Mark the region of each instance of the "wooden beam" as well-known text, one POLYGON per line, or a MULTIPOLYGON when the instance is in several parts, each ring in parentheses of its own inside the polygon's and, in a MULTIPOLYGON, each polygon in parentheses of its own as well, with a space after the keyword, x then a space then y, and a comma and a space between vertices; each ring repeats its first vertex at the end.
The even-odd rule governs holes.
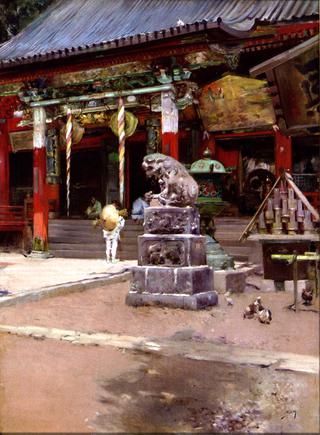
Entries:
POLYGON ((134 95, 140 95, 158 92, 170 91, 174 91, 174 87, 171 83, 166 85, 161 85, 148 87, 137 89, 125 90, 121 91, 103 92, 90 95, 81 95, 63 98, 58 99, 46 100, 35 101, 30 103, 30 107, 44 107, 53 105, 57 105, 73 103, 78 102, 84 102, 98 99, 113 98, 117 98, 125 96, 134 95))

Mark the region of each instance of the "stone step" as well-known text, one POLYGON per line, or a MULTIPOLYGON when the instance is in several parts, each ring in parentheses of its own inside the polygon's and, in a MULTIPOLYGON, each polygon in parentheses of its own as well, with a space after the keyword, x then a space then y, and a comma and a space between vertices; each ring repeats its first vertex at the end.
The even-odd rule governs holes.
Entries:
POLYGON ((65 250, 76 250, 95 251, 104 251, 105 249, 105 245, 104 243, 98 244, 90 243, 92 244, 86 243, 76 243, 78 244, 63 243, 59 242, 59 243, 54 242, 50 242, 49 245, 50 249, 65 250))
MULTIPOLYGON (((93 220, 76 220, 69 219, 71 220, 65 219, 66 220, 60 219, 57 219, 53 220, 49 220, 49 227, 80 227, 93 227, 93 220)), ((143 225, 135 222, 132 220, 128 219, 126 220, 125 221, 125 227, 135 228, 139 228, 143 229, 143 225)))

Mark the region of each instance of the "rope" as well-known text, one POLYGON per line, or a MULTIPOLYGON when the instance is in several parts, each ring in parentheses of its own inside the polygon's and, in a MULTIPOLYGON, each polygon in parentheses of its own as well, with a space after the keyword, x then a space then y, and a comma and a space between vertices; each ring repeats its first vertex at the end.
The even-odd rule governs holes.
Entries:
POLYGON ((70 186, 71 164, 71 158, 72 136, 72 116, 71 111, 69 108, 67 111, 66 138, 66 185, 67 193, 66 197, 67 203, 67 215, 69 218, 70 202, 70 186))
POLYGON ((124 102, 121 96, 118 102, 118 126, 119 146, 118 150, 119 154, 119 201, 123 206, 124 195, 125 179, 124 181, 125 158, 125 111, 124 102))

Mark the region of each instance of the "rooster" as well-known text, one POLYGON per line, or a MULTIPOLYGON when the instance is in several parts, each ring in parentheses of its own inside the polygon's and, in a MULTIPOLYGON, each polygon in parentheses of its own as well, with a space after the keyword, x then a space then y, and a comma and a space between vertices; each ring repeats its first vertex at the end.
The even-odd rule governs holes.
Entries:
POLYGON ((263 309, 258 312, 258 318, 261 323, 266 324, 270 324, 270 323, 272 319, 272 314, 270 310, 268 309, 263 309))
POLYGON ((263 310, 264 308, 262 305, 260 296, 258 296, 255 301, 248 305, 245 310, 243 314, 243 318, 247 318, 250 319, 257 315, 259 311, 263 310))
POLYGON ((302 299, 304 300, 303 304, 306 305, 311 305, 311 304, 313 297, 313 293, 312 289, 303 289, 302 294, 302 299))

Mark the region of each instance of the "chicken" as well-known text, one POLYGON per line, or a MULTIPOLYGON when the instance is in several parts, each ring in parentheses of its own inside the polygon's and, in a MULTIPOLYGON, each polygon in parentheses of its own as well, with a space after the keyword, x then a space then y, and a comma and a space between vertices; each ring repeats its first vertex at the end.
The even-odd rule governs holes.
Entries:
POLYGON ((250 319, 257 315, 259 311, 263 310, 264 308, 262 305, 260 296, 258 296, 255 301, 248 305, 245 310, 243 314, 243 318, 247 318, 250 319))
POLYGON ((313 293, 312 289, 303 289, 302 294, 302 298, 304 301, 304 305, 311 305, 311 304, 313 297, 313 293))
POLYGON ((224 294, 225 300, 226 298, 227 305, 233 306, 234 304, 233 300, 230 296, 230 291, 228 291, 224 294))
POLYGON ((261 323, 266 324, 270 324, 270 323, 272 319, 272 314, 270 310, 268 309, 263 309, 258 312, 258 318, 261 323))

